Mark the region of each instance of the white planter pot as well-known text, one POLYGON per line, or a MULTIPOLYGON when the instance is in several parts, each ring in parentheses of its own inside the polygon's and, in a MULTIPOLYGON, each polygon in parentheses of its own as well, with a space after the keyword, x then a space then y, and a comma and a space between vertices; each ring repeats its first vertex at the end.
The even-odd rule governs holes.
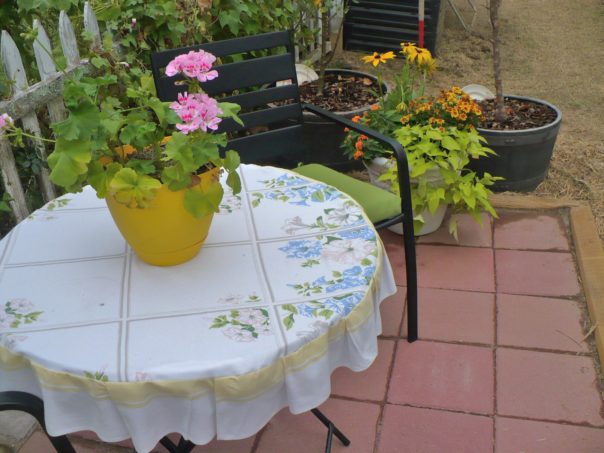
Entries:
MULTIPOLYGON (((391 190, 389 183, 379 180, 379 177, 387 171, 395 163, 391 160, 383 157, 379 157, 374 159, 369 163, 363 162, 367 169, 370 181, 375 186, 385 190, 391 190)), ((447 210, 447 204, 441 203, 433 214, 427 209, 421 212, 424 223, 420 229, 413 233, 417 236, 429 234, 437 230, 441 225, 447 210)), ((427 171, 423 177, 427 179, 430 185, 437 186, 441 184, 442 180, 442 176, 436 167, 427 171)), ((401 223, 386 228, 395 233, 401 235, 403 234, 403 228, 401 223)), ((415 182, 412 178, 411 182, 415 182)))

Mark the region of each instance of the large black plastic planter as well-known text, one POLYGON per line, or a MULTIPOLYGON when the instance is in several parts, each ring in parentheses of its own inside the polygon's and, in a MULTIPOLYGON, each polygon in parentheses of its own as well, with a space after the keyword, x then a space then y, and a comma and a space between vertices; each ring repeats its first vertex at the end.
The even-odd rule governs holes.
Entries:
POLYGON ((520 96, 505 95, 505 97, 530 101, 546 105, 554 110, 557 116, 554 122, 541 127, 514 131, 493 130, 478 128, 479 133, 486 138, 489 147, 495 151, 497 155, 470 161, 468 168, 476 172, 480 175, 487 172, 494 176, 503 176, 505 180, 496 182, 492 189, 497 192, 504 191, 510 191, 525 192, 534 190, 545 178, 548 170, 556 139, 559 131, 562 117, 560 110, 555 106, 543 100, 520 96))
MULTIPOLYGON (((308 149, 310 152, 310 161, 322 164, 339 171, 361 170, 364 169, 360 160, 359 161, 351 160, 346 156, 341 148, 341 145, 346 135, 342 127, 332 122, 324 120, 313 114, 305 112, 304 117, 303 135, 308 149)), ((338 69, 327 69, 326 73, 347 75, 351 74, 368 78, 377 81, 375 76, 363 72, 357 71, 338 69)), ((350 119, 357 115, 361 115, 370 108, 370 104, 362 108, 350 111, 342 112, 334 112, 341 116, 350 119)), ((382 84, 382 89, 385 94, 387 93, 387 88, 386 84, 382 84)))

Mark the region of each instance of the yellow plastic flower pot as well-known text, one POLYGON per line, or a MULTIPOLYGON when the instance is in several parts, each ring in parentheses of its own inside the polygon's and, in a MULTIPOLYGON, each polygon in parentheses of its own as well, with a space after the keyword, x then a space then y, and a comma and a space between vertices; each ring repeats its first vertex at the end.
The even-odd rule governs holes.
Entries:
MULTIPOLYGON (((142 261, 157 266, 170 266, 184 263, 197 255, 208 234, 213 217, 213 213, 202 218, 198 219, 184 209, 184 200, 185 190, 172 192, 163 184, 149 206, 143 209, 137 208, 130 208, 118 202, 112 197, 106 197, 107 205, 118 228, 123 236, 142 261)), ((200 190, 206 190, 212 184, 219 184, 218 179, 220 170, 217 168, 200 175, 202 181, 193 189, 200 190)))

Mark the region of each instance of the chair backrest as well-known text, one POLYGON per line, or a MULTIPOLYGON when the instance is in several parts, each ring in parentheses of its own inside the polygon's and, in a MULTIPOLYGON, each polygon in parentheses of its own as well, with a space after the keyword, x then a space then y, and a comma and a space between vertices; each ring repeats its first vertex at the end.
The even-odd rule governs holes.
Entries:
POLYGON ((210 96, 241 105, 240 117, 244 123, 243 127, 230 119, 221 121, 218 132, 228 132, 230 137, 227 149, 237 149, 244 163, 268 163, 290 167, 306 158, 306 150, 302 134, 302 111, 296 73, 294 51, 291 32, 281 31, 168 50, 152 54, 151 64, 158 97, 164 101, 175 101, 179 92, 185 91, 185 87, 174 83, 183 78, 165 76, 165 68, 172 59, 181 54, 200 49, 213 54, 218 59, 214 66, 219 75, 216 79, 203 83, 202 87, 210 96), (289 85, 277 85, 278 81, 291 80, 289 85))

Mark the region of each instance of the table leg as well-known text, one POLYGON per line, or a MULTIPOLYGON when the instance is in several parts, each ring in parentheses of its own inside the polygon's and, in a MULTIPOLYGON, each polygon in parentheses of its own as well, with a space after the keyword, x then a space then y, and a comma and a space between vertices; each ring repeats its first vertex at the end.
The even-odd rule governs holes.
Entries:
POLYGON ((333 423, 330 419, 325 416, 322 412, 315 408, 310 411, 328 428, 326 444, 325 453, 331 453, 332 440, 333 434, 341 441, 344 446, 349 446, 351 442, 333 423))
POLYGON ((36 396, 25 392, 9 391, 4 392, 0 392, 0 411, 14 410, 28 413, 34 417, 41 426, 58 453, 77 453, 66 436, 51 437, 46 431, 44 416, 44 406, 42 400, 36 396))

